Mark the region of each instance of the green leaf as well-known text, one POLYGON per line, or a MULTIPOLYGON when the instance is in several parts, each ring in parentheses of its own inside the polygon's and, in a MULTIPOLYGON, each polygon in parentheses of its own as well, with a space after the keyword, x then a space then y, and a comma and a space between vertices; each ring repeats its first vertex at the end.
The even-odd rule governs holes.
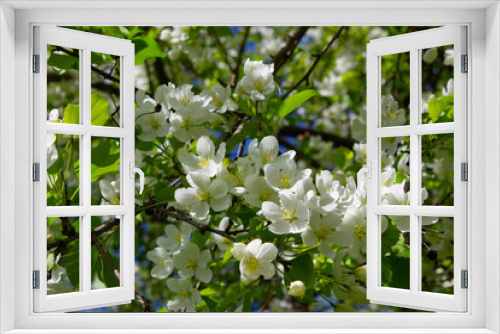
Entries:
POLYGON ((393 225, 389 223, 386 229, 382 235, 381 237, 382 241, 382 255, 384 256, 386 253, 391 252, 393 246, 397 244, 400 238, 401 232, 393 225))
POLYGON ((71 124, 79 124, 79 104, 74 105, 72 104, 68 104, 64 110, 63 113, 63 119, 62 123, 71 124))
POLYGON ((222 37, 233 36, 233 34, 230 28, 231 27, 225 26, 216 26, 210 28, 213 29, 218 36, 218 37, 222 37))
POLYGON ((242 312, 251 312, 251 304, 252 298, 250 293, 248 294, 246 294, 243 299, 243 303, 242 312))
POLYGON ((284 118, 287 115, 308 100, 315 96, 319 95, 319 93, 312 89, 308 89, 289 97, 285 100, 284 100, 279 109, 278 115, 280 119, 284 118))
POLYGON ((307 288, 314 288, 315 280, 314 269, 314 265, 313 260, 310 254, 306 254, 298 257, 292 260, 288 271, 284 277, 288 277, 289 282, 287 284, 294 281, 299 280, 303 282, 307 288))
POLYGON ((225 251, 221 264, 223 266, 229 262, 230 262, 231 259, 233 259, 232 252, 233 245, 225 251))
POLYGON ((55 260, 55 256, 53 251, 49 251, 47 255, 47 271, 48 271, 53 267, 55 260))
POLYGON ((203 302, 204 300, 210 312, 215 312, 217 309, 218 303, 212 299, 206 296, 204 296, 202 295, 203 302))
POLYGON ((239 97, 237 102, 239 107, 243 112, 244 113, 249 116, 255 116, 255 112, 252 104, 250 100, 245 100, 239 97))
POLYGON ((153 38, 145 37, 138 37, 140 38, 135 38, 131 41, 135 46, 135 65, 141 65, 146 59, 151 58, 165 58, 165 53, 155 40, 153 38))
POLYGON ((332 160, 333 163, 339 168, 344 169, 349 161, 354 157, 354 152, 351 150, 347 148, 343 147, 339 147, 333 151, 331 156, 332 160))
POLYGON ((157 204, 159 202, 163 203, 175 201, 174 194, 177 189, 179 189, 179 187, 173 187, 169 188, 163 188, 159 190, 157 190, 156 195, 156 200, 157 204))
POLYGON ((91 95, 91 125, 96 126, 104 126, 109 119, 110 115, 109 114, 109 104, 100 93, 96 93, 91 95))
POLYGON ((410 263, 409 258, 399 257, 393 254, 391 256, 384 258, 387 260, 391 267, 392 272, 392 276, 391 280, 390 287, 405 289, 410 289, 410 263))
POLYGON ((265 118, 269 121, 271 121, 276 114, 278 114, 281 104, 281 100, 278 95, 273 95, 267 104, 267 108, 265 114, 264 113, 265 118))
POLYGON ((119 161, 117 161, 117 163, 113 165, 111 165, 104 167, 99 167, 93 164, 91 166, 91 181, 93 181, 97 180, 100 176, 111 173, 117 172, 119 169, 119 161))
POLYGON ((435 122, 439 117, 444 110, 444 105, 442 101, 437 99, 431 99, 428 104, 428 112, 431 119, 431 120, 435 122))
POLYGON ((51 53, 49 58, 47 62, 48 65, 54 67, 58 69, 65 70, 74 69, 78 69, 78 58, 64 54, 56 53, 51 53))

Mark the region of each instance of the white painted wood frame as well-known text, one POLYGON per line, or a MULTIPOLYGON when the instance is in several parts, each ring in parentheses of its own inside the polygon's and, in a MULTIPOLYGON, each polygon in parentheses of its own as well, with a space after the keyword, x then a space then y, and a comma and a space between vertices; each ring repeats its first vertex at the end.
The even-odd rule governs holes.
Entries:
POLYGON ((43 26, 37 26, 34 30, 34 52, 40 56, 39 73, 34 74, 33 80, 34 104, 34 162, 40 163, 40 181, 34 183, 34 270, 40 270, 40 289, 34 289, 34 312, 71 311, 127 303, 134 299, 134 280, 135 274, 134 251, 134 218, 135 214, 134 191, 135 182, 130 176, 129 170, 135 159, 134 76, 134 46, 130 41, 67 29, 43 26), (79 68, 80 124, 47 123, 47 45, 58 46, 80 50, 79 68), (47 295, 47 217, 80 217, 79 247, 80 281, 78 292, 47 295), (46 137, 48 133, 79 135, 80 157, 80 206, 47 206, 47 172, 46 137), (91 52, 95 52, 119 56, 121 64, 120 82, 121 106, 120 128, 115 128, 91 125, 91 52), (91 216, 117 216, 120 220, 120 287, 95 290, 91 288, 91 216), (121 187, 120 205, 91 205, 91 137, 114 137, 120 140, 120 183, 121 187))
POLYGON ((450 26, 374 40, 367 45, 367 160, 371 167, 371 175, 368 179, 367 238, 367 297, 373 303, 428 310, 465 312, 467 308, 467 290, 461 288, 460 279, 461 270, 467 270, 467 182, 461 181, 460 165, 467 162, 467 73, 461 73, 460 59, 462 54, 467 54, 466 27, 450 26), (435 47, 454 45, 454 123, 421 124, 421 97, 422 87, 421 76, 422 50, 435 47), (454 295, 449 295, 422 291, 422 281, 421 220, 423 216, 454 218, 454 295), (454 133, 454 206, 422 206, 421 189, 422 162, 421 157, 421 134, 443 134, 454 133), (409 52, 410 56, 410 122, 409 126, 381 127, 381 56, 409 52), (410 216, 410 290, 382 287, 381 238, 381 219, 382 215, 401 215, 410 216), (410 206, 380 205, 381 193, 381 138, 410 136, 410 206))

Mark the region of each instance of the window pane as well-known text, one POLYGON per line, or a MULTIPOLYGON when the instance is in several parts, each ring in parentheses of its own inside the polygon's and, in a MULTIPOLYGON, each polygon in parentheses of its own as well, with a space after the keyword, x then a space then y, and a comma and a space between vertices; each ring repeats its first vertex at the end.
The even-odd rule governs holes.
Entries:
POLYGON ((93 52, 91 54, 92 69, 91 74, 91 125, 96 126, 109 126, 120 127, 120 57, 93 52))
POLYGON ((58 294, 79 291, 80 273, 79 224, 80 219, 77 217, 52 217, 47 219, 47 294, 58 294))
POLYGON ((47 155, 47 206, 77 206, 80 204, 79 195, 79 144, 80 140, 79 136, 56 134, 50 133, 46 135, 47 155))
POLYGON ((410 155, 410 136, 403 137, 393 137, 381 138, 381 173, 380 177, 381 187, 381 205, 410 205, 410 167, 409 163, 410 155))
POLYGON ((79 79, 79 60, 80 50, 48 45, 47 48, 47 122, 74 124, 79 124, 80 120, 79 95, 80 86, 79 79))
POLYGON ((421 217, 422 221, 422 291, 450 294, 454 294, 454 229, 453 218, 421 217))
POLYGON ((453 45, 421 50, 422 58, 422 99, 421 103, 422 107, 422 124, 449 122, 454 122, 454 62, 453 45))
POLYGON ((92 137, 91 142, 91 205, 120 205, 120 138, 92 137))
POLYGON ((422 200, 424 205, 439 205, 454 206, 454 134, 439 134, 437 135, 423 135, 421 139, 422 141, 422 200))
POLYGON ((102 289, 120 286, 119 272, 120 268, 120 218, 108 216, 91 217, 92 230, 91 265, 91 273, 92 277, 91 286, 92 290, 102 289))
POLYGON ((409 99, 410 97, 410 65, 409 61, 410 57, 410 52, 405 52, 391 55, 381 56, 381 63, 381 126, 383 127, 409 125, 410 121, 409 99))
POLYGON ((404 289, 410 289, 410 283, 410 216, 381 216, 381 285, 385 287, 390 287, 404 289))

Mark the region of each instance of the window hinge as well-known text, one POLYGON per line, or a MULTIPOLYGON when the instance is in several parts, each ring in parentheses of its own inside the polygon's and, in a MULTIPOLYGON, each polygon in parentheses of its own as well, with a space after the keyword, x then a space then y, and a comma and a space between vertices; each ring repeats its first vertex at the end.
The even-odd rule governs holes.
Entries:
POLYGON ((466 270, 461 270, 461 288, 463 289, 467 289, 468 287, 468 271, 466 270))
POLYGON ((40 55, 38 54, 34 54, 33 57, 33 73, 40 73, 40 55))
POLYGON ((40 271, 38 270, 34 270, 32 276, 32 281, 33 281, 32 285, 33 289, 40 289, 40 271))
POLYGON ((40 180, 40 164, 38 163, 34 163, 33 166, 32 174, 32 178, 34 182, 39 182, 40 180))
POLYGON ((461 73, 468 73, 468 56, 464 54, 462 54, 461 57, 461 73))
POLYGON ((468 164, 466 163, 461 163, 461 181, 468 181, 468 164))

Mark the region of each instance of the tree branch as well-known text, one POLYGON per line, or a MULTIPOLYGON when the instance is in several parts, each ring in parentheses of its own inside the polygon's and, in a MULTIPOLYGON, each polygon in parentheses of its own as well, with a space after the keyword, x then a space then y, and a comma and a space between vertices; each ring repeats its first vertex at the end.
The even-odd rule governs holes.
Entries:
POLYGON ((236 239, 231 235, 235 232, 227 232, 215 229, 207 225, 205 225, 195 222, 189 218, 171 211, 167 209, 161 208, 156 208, 156 210, 165 214, 165 215, 180 221, 187 223, 192 226, 200 230, 202 234, 206 233, 208 231, 222 236, 233 242, 236 242, 236 239))
POLYGON ((300 41, 310 27, 308 26, 304 26, 302 27, 298 27, 292 35, 290 35, 286 43, 280 51, 272 58, 274 65, 274 75, 276 76, 279 71, 285 63, 292 55, 294 50, 297 46, 300 41))
POLYGON ((243 38, 239 48, 236 64, 232 71, 233 72, 231 82, 231 86, 234 88, 236 85, 237 80, 238 82, 239 73, 239 69, 241 65, 244 52, 251 26, 248 26, 243 29, 245 29, 243 38))
MULTIPOLYGON (((120 273, 111 260, 108 255, 104 250, 98 238, 98 234, 94 232, 91 233, 92 242, 101 256, 103 260, 106 264, 113 272, 116 278, 120 281, 120 273)), ((156 312, 151 306, 149 302, 140 294, 136 290, 135 295, 137 300, 144 310, 146 312, 156 312)))
POLYGON ((295 137, 299 135, 317 135, 321 137, 325 141, 329 141, 333 142, 337 146, 343 146, 351 149, 356 142, 352 137, 345 138, 331 134, 331 133, 322 132, 315 130, 307 128, 302 128, 290 126, 285 126, 279 129, 278 137, 279 136, 283 135, 295 137))
POLYGON ((211 27, 209 27, 208 30, 209 34, 213 37, 222 55, 224 61, 227 65, 231 72, 235 73, 234 72, 233 68, 229 60, 228 54, 215 30, 211 27))
POLYGON ((342 26, 332 38, 330 41, 323 49, 319 54, 315 56, 316 58, 313 64, 302 78, 291 88, 282 96, 282 100, 286 99, 287 96, 293 91, 301 84, 305 81, 308 86, 309 84, 309 78, 312 73, 322 57, 329 49, 336 39, 338 39, 345 27, 342 26))
POLYGON ((164 68, 162 59, 160 58, 156 58, 156 59, 154 62, 154 66, 155 70, 159 83, 159 85, 164 84, 171 82, 164 68))

